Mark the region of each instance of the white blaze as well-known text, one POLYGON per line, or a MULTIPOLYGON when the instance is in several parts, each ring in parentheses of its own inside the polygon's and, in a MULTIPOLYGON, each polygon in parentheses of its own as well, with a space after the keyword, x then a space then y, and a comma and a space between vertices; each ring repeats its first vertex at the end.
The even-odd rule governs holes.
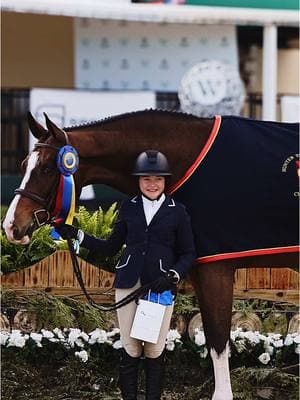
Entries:
MULTIPOLYGON (((26 244, 31 240, 27 235, 20 240, 15 240, 13 236, 13 232, 14 216, 17 205, 19 200, 21 196, 20 195, 16 195, 10 205, 3 223, 3 227, 5 231, 7 237, 10 242, 22 244, 26 244)), ((20 186, 21 189, 25 189, 25 187, 30 178, 32 171, 35 167, 37 163, 38 159, 38 152, 32 152, 28 160, 26 171, 20 186)))
POLYGON ((228 341, 224 350, 219 356, 214 349, 211 349, 210 354, 213 361, 214 372, 215 380, 215 390, 213 395, 212 400, 233 400, 233 396, 231 388, 230 374, 229 365, 229 346, 228 341))

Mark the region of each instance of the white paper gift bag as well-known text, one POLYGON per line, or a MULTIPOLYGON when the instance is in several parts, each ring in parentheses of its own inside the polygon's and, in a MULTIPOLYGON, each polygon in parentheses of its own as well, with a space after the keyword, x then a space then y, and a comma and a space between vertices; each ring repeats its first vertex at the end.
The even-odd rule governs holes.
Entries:
POLYGON ((160 331, 166 307, 163 305, 146 300, 139 300, 139 303, 137 307, 135 316, 131 330, 130 336, 143 341, 152 343, 156 344, 158 341, 160 331))

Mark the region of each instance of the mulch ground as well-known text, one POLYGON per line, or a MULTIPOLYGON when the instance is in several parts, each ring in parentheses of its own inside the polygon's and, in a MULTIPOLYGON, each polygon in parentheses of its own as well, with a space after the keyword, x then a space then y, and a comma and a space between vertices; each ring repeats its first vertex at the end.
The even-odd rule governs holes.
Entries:
MULTIPOLYGON (((12 352, 3 351, 2 356, 2 398, 8 400, 103 400, 121 400, 117 382, 118 376, 117 363, 106 360, 97 364, 90 360, 86 365, 73 356, 61 362, 39 363, 34 360, 27 360, 12 352)), ((161 400, 176 400, 182 399, 184 394, 185 400, 199 400, 199 396, 195 397, 195 391, 207 378, 199 368, 190 368, 185 364, 179 370, 168 361, 165 382, 165 389, 161 400)), ((141 365, 139 388, 139 400, 145 399, 144 386, 144 377, 141 365)))
MULTIPOLYGON (((92 357, 84 364, 75 356, 59 359, 58 355, 37 353, 33 357, 32 352, 26 356, 25 350, 15 352, 12 348, 2 350, 1 371, 1 398, 7 400, 122 400, 118 386, 118 364, 116 352, 109 352, 100 358, 92 357)), ((210 400, 213 392, 213 372, 210 365, 200 368, 199 361, 185 358, 178 359, 169 357, 166 365, 165 388, 161 400, 210 400)), ((231 372, 232 383, 235 400, 299 400, 299 378, 293 374, 286 374, 281 370, 277 370, 277 375, 268 382, 262 380, 263 374, 267 374, 270 369, 263 370, 258 368, 252 369, 250 373, 248 368, 242 367, 236 369, 231 372), (247 380, 247 376, 258 372, 257 379, 247 380)), ((138 400, 145 400, 143 369, 141 365, 138 400)))

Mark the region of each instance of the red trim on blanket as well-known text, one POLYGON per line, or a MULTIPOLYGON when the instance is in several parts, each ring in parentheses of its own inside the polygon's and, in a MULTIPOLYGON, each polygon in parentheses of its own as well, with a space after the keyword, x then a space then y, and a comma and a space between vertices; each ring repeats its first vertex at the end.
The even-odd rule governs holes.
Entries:
POLYGON ((218 254, 210 256, 206 256, 197 258, 195 261, 196 264, 208 263, 211 262, 227 259, 241 258, 244 257, 261 255, 274 254, 286 253, 299 252, 300 248, 300 246, 289 246, 287 247, 272 248, 262 249, 251 250, 245 251, 228 253, 218 254))
POLYGON ((199 165, 203 160, 207 154, 215 140, 219 131, 221 123, 221 116, 216 114, 215 118, 214 125, 211 132, 209 137, 205 145, 198 156, 194 162, 190 167, 185 173, 182 178, 173 185, 168 189, 168 194, 170 195, 172 194, 187 181, 197 168, 199 165))

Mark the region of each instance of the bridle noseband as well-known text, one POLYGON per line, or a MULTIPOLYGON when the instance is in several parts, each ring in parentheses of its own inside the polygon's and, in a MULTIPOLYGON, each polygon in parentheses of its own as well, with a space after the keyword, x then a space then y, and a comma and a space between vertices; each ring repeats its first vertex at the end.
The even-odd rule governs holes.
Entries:
MULTIPOLYGON (((53 201, 56 194, 54 190, 51 191, 51 195, 49 199, 44 198, 37 194, 26 190, 21 188, 17 188, 14 192, 16 195, 20 195, 24 197, 28 198, 41 205, 43 208, 33 211, 34 220, 38 228, 43 225, 44 225, 52 220, 51 215, 49 209, 53 201), (47 218, 42 223, 39 217, 40 214, 46 214, 47 218)), ((56 150, 58 152, 60 149, 60 147, 45 143, 36 143, 34 147, 34 151, 38 148, 48 148, 56 150)), ((69 140, 67 134, 63 131, 65 135, 66 143, 69 146, 69 140)))

